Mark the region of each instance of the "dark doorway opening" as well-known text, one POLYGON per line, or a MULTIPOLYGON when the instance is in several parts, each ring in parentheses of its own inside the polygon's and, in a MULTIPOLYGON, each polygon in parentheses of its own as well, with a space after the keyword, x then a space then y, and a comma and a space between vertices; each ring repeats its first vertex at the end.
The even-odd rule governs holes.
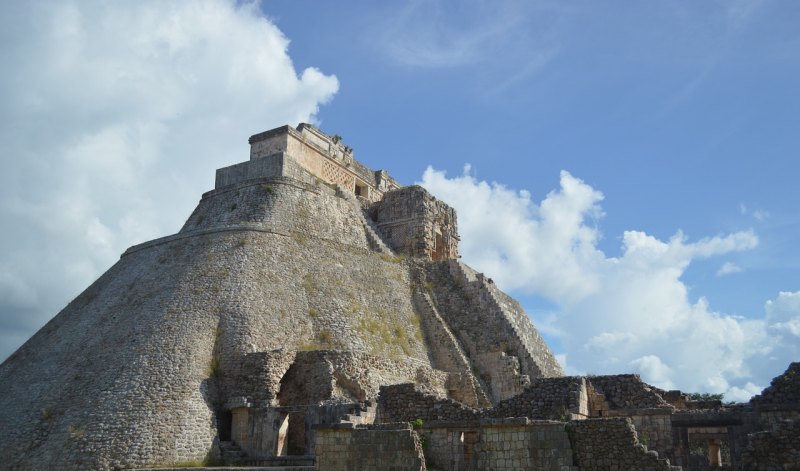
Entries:
POLYGON ((287 455, 305 455, 307 450, 306 441, 306 435, 305 412, 292 412, 288 414, 287 447, 287 455))
POLYGON ((219 436, 220 441, 231 441, 232 419, 232 414, 230 410, 225 410, 219 412, 217 416, 217 425, 219 436))

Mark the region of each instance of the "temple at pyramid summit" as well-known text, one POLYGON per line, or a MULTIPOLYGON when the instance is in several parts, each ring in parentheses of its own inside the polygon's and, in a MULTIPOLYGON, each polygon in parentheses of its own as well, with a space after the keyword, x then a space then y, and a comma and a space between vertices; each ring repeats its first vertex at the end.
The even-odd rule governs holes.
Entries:
POLYGON ((794 363, 748 404, 693 399, 680 391, 666 391, 644 383, 637 375, 567 376, 520 304, 497 287, 490 277, 460 261, 457 212, 419 186, 402 186, 385 171, 366 168, 340 139, 305 123, 289 125, 250 136, 250 159, 216 171, 215 188, 205 194, 178 233, 128 248, 110 268, 0 365, 0 468, 15 470, 97 470, 238 467, 267 470, 546 470, 550 471, 629 470, 800 470, 800 363, 794 363))

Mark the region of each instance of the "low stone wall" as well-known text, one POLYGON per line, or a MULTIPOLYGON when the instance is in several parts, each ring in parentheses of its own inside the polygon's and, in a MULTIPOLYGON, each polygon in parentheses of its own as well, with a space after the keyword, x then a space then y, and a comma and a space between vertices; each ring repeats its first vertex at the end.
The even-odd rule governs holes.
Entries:
POLYGON ((490 419, 514 417, 524 417, 533 420, 553 420, 566 421, 579 411, 583 381, 581 377, 565 377, 561 378, 540 378, 536 380, 520 394, 502 402, 493 408, 483 409, 474 409, 451 399, 430 394, 409 383, 381 387, 378 402, 382 422, 412 421, 418 418, 424 421, 435 420, 465 420, 490 419))
POLYGON ((378 421, 382 423, 401 422, 410 422, 420 418, 423 422, 434 421, 474 421, 480 417, 480 410, 471 408, 451 399, 430 395, 418 390, 413 383, 386 386, 381 386, 378 398, 378 421))
POLYGON ((782 375, 778 376, 773 379, 768 387, 763 390, 761 394, 753 397, 750 402, 753 404, 762 405, 800 404, 800 362, 793 362, 782 375))
POLYGON ((657 390, 644 383, 637 374, 625 374, 621 375, 588 376, 587 380, 591 387, 602 394, 612 409, 635 409, 658 408, 674 408, 658 394, 657 390))
POLYGON ((612 418, 615 414, 621 417, 629 417, 635 428, 639 442, 648 447, 649 449, 658 451, 660 455, 664 456, 673 450, 673 436, 671 422, 671 410, 667 409, 641 409, 639 410, 632 410, 612 411, 612 418))
POLYGON ((406 422, 402 424, 387 424, 380 426, 374 425, 367 428, 344 424, 317 428, 315 449, 316 461, 316 469, 327 471, 349 471, 353 470, 370 471, 424 471, 426 467, 421 444, 417 435, 406 422))
POLYGON ((614 469, 623 470, 638 470, 671 471, 669 460, 659 458, 658 453, 654 451, 647 451, 646 447, 639 443, 633 425, 629 419, 618 418, 608 419, 590 419, 570 422, 567 426, 567 430, 571 437, 575 463, 583 471, 606 471, 614 469))
POLYGON ((496 418, 509 417, 525 417, 535 420, 554 420, 565 421, 569 419, 571 414, 576 414, 580 411, 581 391, 585 387, 583 377, 562 377, 560 378, 535 378, 531 383, 522 393, 499 403, 492 409, 485 411, 483 416, 496 418))
POLYGON ((555 422, 530 422, 524 419, 503 419, 486 422, 482 422, 479 441, 477 445, 477 470, 524 470, 560 471, 577 470, 573 465, 573 454, 565 423, 555 422))
POLYGON ((777 422, 772 430, 759 432, 749 435, 749 442, 742 454, 742 469, 758 471, 765 470, 777 470, 800 469, 800 419, 777 422))

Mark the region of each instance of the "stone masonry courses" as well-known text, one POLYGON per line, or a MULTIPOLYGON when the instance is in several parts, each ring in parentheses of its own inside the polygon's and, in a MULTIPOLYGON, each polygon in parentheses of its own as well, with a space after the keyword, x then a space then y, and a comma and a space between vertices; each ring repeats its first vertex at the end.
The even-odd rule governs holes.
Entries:
POLYGON ((0 469, 112 470, 229 467, 256 470, 590 470, 799 469, 800 364, 794 363, 760 395, 744 405, 693 401, 679 391, 664 391, 644 383, 637 375, 566 376, 523 307, 482 274, 460 261, 456 211, 418 186, 403 187, 384 170, 371 170, 355 159, 353 150, 336 137, 303 122, 250 136, 250 160, 217 170, 215 188, 205 193, 178 233, 129 247, 118 261, 0 365, 0 469))

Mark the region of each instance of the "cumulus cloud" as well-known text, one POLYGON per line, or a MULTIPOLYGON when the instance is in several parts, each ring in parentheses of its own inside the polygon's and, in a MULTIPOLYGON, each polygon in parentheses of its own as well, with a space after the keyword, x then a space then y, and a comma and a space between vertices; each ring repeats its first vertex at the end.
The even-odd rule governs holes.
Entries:
POLYGON ((287 52, 289 40, 260 13, 256 4, 222 0, 163 2, 149 0, 133 2, 4 2, 0 8, 0 28, 5 38, 0 44, 0 89, 4 172, 0 173, 0 216, 5 221, 0 262, 0 359, 6 356, 106 268, 129 245, 177 231, 200 195, 214 184, 208 169, 235 163, 247 155, 246 136, 281 124, 313 120, 319 106, 331 99, 338 89, 337 78, 310 67, 297 73, 287 52))
POLYGON ((795 342, 800 341, 800 291, 796 292, 780 292, 776 299, 767 301, 765 309, 767 315, 766 319, 770 330, 778 334, 790 342, 795 342))
POLYGON ((754 231, 742 231, 690 241, 679 231, 665 241, 641 231, 624 231, 619 255, 609 256, 598 248, 602 193, 567 172, 561 171, 558 189, 550 192, 540 203, 532 200, 530 193, 477 179, 467 166, 462 175, 451 177, 430 167, 423 174, 421 184, 456 208, 463 242, 460 249, 465 261, 490 275, 503 289, 544 298, 557 306, 540 324, 560 341, 569 356, 570 368, 574 372, 611 373, 634 371, 658 387, 729 394, 736 399, 754 393, 769 382, 759 365, 766 361, 781 362, 780 368, 797 356, 798 347, 780 337, 798 334, 800 294, 782 293, 767 305, 766 318, 746 319, 714 311, 703 296, 693 300, 681 277, 692 261, 753 249, 759 244, 754 231))

